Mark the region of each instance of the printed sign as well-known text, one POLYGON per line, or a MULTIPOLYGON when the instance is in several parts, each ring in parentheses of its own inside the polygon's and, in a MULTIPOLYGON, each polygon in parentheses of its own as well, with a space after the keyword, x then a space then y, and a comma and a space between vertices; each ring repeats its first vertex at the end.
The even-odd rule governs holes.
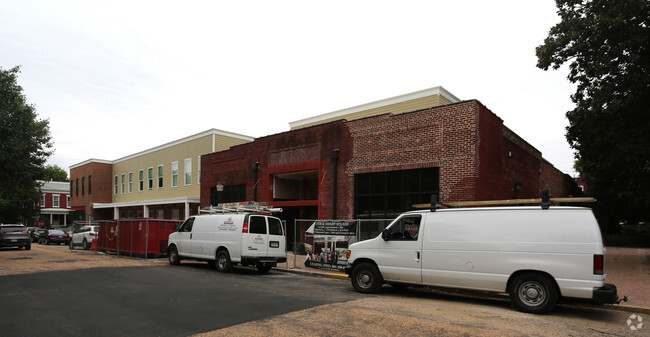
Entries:
POLYGON ((341 221, 316 221, 314 227, 314 235, 335 235, 352 236, 356 235, 356 231, 355 222, 341 221))

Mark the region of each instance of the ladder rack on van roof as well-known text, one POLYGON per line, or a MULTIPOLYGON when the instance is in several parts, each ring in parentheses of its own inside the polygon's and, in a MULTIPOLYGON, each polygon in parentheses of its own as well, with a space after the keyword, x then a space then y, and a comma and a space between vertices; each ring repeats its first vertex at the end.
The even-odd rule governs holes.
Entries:
POLYGON ((550 198, 547 190, 542 191, 542 198, 519 199, 499 200, 473 201, 450 202, 444 203, 438 202, 438 194, 433 194, 431 198, 431 203, 427 204, 415 204, 411 207, 418 208, 429 208, 434 212, 438 205, 450 208, 456 208, 470 206, 520 205, 523 204, 541 204, 542 209, 548 209, 551 202, 556 203, 589 203, 597 201, 592 197, 574 197, 550 198))
POLYGON ((221 203, 216 206, 212 206, 206 207, 199 210, 199 213, 207 214, 224 213, 273 213, 282 212, 282 208, 274 208, 266 203, 260 202, 242 202, 240 203, 221 203))

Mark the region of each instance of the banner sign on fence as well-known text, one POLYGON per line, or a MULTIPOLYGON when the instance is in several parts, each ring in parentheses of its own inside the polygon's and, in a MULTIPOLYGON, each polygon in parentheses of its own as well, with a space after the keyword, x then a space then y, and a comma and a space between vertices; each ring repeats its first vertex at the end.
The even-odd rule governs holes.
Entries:
POLYGON ((343 221, 316 221, 314 224, 314 235, 333 235, 356 236, 356 229, 355 222, 343 221))

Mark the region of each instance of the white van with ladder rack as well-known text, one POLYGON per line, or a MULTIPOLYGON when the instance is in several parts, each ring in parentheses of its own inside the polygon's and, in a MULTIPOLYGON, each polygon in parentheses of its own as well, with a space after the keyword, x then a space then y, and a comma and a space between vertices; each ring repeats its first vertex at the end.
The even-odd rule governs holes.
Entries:
POLYGON ((249 203, 220 204, 216 207, 210 207, 200 211, 207 214, 192 216, 184 222, 176 233, 169 235, 167 252, 170 264, 177 265, 184 259, 203 260, 216 267, 219 272, 229 272, 235 264, 255 266, 260 273, 266 273, 278 263, 286 262, 286 236, 285 229, 280 218, 268 215, 274 212, 280 212, 281 208, 272 208, 262 203, 249 203))
POLYGON ((599 227, 591 209, 582 207, 548 207, 551 201, 570 201, 549 198, 547 193, 540 199, 519 199, 514 201, 468 202, 463 205, 472 205, 542 203, 542 207, 519 206, 515 207, 482 207, 437 209, 437 197, 433 196, 431 205, 413 205, 431 207, 426 211, 412 211, 401 214, 376 238, 351 244, 348 251, 348 265, 346 269, 356 290, 363 293, 379 292, 384 282, 394 286, 419 285, 508 293, 511 301, 519 310, 531 313, 544 313, 550 311, 561 297, 587 299, 599 304, 619 303, 616 287, 611 284, 605 284, 604 247, 599 227))

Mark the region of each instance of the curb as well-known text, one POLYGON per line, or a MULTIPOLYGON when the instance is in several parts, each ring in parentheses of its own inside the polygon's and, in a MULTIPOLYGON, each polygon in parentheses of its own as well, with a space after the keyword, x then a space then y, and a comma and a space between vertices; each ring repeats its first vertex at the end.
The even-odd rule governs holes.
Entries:
MULTIPOLYGON (((631 306, 625 305, 599 305, 588 303, 579 303, 581 302, 573 303, 570 302, 566 303, 560 303, 559 306, 565 305, 570 306, 594 308, 595 309, 603 309, 628 312, 645 314, 650 315, 650 308, 646 307, 631 306)), ((345 274, 335 273, 327 273, 298 269, 275 268, 275 270, 283 272, 301 274, 320 277, 324 277, 345 280, 349 280, 349 276, 345 274)), ((494 298, 495 295, 501 297, 497 292, 491 296, 490 295, 463 291, 464 295, 469 295, 473 297, 484 298, 494 298)), ((453 294, 460 294, 457 292, 447 292, 442 288, 436 288, 446 293, 453 294)))

